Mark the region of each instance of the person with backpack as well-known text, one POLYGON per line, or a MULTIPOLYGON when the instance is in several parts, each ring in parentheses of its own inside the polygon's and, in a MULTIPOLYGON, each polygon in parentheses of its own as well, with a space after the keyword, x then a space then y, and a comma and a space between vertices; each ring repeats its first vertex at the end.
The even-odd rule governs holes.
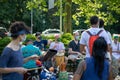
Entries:
POLYGON ((107 43, 108 47, 108 52, 110 49, 110 41, 106 32, 104 31, 106 30, 101 30, 99 27, 99 18, 96 16, 92 16, 90 19, 91 26, 92 27, 82 33, 81 35, 80 44, 80 52, 82 53, 86 51, 86 57, 90 57, 92 54, 92 47, 94 42, 97 38, 101 36, 102 37, 104 37, 107 43))
POLYGON ((107 43, 103 37, 100 37, 96 39, 93 44, 92 52, 92 56, 88 58, 87 58, 83 61, 80 63, 79 64, 79 65, 75 73, 73 80, 113 80, 111 68, 111 65, 110 65, 108 60, 105 58, 105 54, 107 53, 107 43))

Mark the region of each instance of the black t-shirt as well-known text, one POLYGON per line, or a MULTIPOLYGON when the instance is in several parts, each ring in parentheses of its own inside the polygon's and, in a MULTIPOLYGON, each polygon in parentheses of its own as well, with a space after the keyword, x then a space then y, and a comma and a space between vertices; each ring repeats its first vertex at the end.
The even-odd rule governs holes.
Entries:
POLYGON ((79 40, 77 45, 73 39, 69 44, 69 48, 72 48, 73 51, 80 52, 80 45, 79 40))
POLYGON ((47 43, 48 45, 48 41, 46 40, 41 40, 40 42, 36 41, 34 41, 33 45, 34 45, 38 47, 39 47, 40 50, 44 49, 45 51, 46 47, 47 43))

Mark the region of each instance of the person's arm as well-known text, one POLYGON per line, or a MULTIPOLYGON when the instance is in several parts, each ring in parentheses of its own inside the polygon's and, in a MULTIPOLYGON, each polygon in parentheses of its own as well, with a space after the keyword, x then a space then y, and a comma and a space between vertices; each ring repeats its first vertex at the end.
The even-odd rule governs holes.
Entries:
POLYGON ((86 65, 85 61, 81 61, 83 62, 80 62, 77 69, 73 78, 73 80, 80 80, 83 73, 86 69, 86 65))
POLYGON ((61 48, 63 49, 59 52, 61 53, 65 53, 65 47, 63 43, 61 43, 61 48))
POLYGON ((4 73, 2 74, 7 73, 15 72, 22 73, 22 74, 28 71, 27 70, 27 69, 20 67, 9 68, 7 67, 10 59, 12 58, 13 52, 11 49, 5 48, 3 51, 3 52, 0 57, 0 73, 4 73))
POLYGON ((87 44, 87 42, 88 42, 86 37, 88 36, 86 32, 86 31, 81 34, 81 38, 79 44, 80 42, 80 54, 81 52, 84 56, 86 51, 85 48, 87 44))
POLYGON ((16 72, 22 74, 23 74, 27 72, 27 69, 21 67, 18 67, 14 68, 0 68, 0 73, 4 74, 7 73, 11 73, 16 72))
POLYGON ((68 53, 73 54, 80 54, 80 52, 74 51, 73 52, 72 48, 69 48, 68 53))
POLYGON ((34 55, 31 56, 26 58, 24 58, 24 63, 28 62, 30 60, 35 60, 40 59, 40 56, 34 55))
POLYGON ((112 69, 110 65, 109 72, 109 79, 107 80, 114 80, 112 74, 112 69))
POLYGON ((81 44, 80 45, 80 54, 81 52, 84 56, 85 54, 85 45, 81 44))
POLYGON ((55 49, 57 46, 57 44, 52 42, 50 45, 49 49, 55 49))

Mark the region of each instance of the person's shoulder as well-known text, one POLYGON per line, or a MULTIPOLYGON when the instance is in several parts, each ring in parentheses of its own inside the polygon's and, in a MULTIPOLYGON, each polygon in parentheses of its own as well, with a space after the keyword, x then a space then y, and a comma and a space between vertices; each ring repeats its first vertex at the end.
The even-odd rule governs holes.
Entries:
POLYGON ((5 47, 2 52, 2 55, 6 54, 11 53, 13 52, 12 48, 8 47, 5 47))
POLYGON ((75 41, 73 40, 72 40, 68 43, 73 43, 75 41))
POLYGON ((33 44, 37 43, 36 39, 33 43, 35 43, 33 44))
POLYGON ((33 46, 34 49, 39 50, 39 47, 33 46))
POLYGON ((60 44, 65 44, 62 42, 60 42, 60 44))
POLYGON ((51 45, 54 45, 55 43, 56 42, 51 42, 50 46, 51 45))
POLYGON ((86 31, 90 31, 90 29, 86 29, 88 30, 83 31, 81 35, 84 35, 88 32, 86 31))
POLYGON ((6 47, 2 50, 5 51, 12 51, 12 48, 8 47, 6 47))

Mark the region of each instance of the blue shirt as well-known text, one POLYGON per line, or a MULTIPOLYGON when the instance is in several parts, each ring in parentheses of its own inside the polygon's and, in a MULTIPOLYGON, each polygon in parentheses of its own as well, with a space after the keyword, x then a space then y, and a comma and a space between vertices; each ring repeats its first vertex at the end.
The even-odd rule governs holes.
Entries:
POLYGON ((102 74, 102 79, 99 78, 98 75, 98 70, 95 70, 94 62, 94 58, 93 57, 89 58, 86 58, 85 62, 86 60, 86 70, 84 71, 82 76, 81 79, 82 80, 108 80, 109 72, 109 63, 106 59, 104 63, 104 68, 102 74))
MULTIPOLYGON (((24 47, 22 47, 22 51, 24 58, 30 57, 31 56, 35 54, 39 56, 40 54, 41 56, 41 53, 38 47, 35 46, 31 44, 28 45, 24 47)), ((37 67, 36 62, 35 60, 29 60, 28 62, 23 65, 23 67, 28 68, 36 68, 37 67)))
MULTIPOLYGON (((3 68, 9 68, 22 67, 23 65, 23 58, 21 50, 15 51, 10 48, 6 47, 3 51, 3 52, 0 57, 0 67, 3 68)), ((10 73, 2 74, 2 79, 5 80, 23 80, 23 75, 15 72, 10 73)))
POLYGON ((40 50, 43 50, 44 49, 45 51, 46 47, 47 43, 48 45, 48 41, 46 40, 41 40, 40 42, 36 41, 34 41, 33 45, 37 46, 37 48, 38 46, 40 50))

